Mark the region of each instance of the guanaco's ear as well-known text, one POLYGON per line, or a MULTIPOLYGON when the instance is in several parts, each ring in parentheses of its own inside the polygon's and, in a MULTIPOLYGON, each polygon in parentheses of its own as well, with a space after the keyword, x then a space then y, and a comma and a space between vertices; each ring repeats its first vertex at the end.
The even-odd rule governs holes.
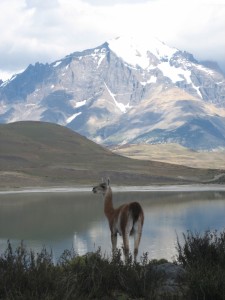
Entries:
POLYGON ((107 184, 109 187, 110 183, 110 180, 108 176, 107 180, 107 184))

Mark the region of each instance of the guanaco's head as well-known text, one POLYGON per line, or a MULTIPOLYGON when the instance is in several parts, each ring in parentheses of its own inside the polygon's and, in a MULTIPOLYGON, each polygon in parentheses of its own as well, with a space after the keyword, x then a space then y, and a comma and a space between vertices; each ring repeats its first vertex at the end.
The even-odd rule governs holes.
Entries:
POLYGON ((108 187, 109 187, 110 181, 108 178, 107 180, 106 180, 98 185, 94 187, 93 187, 92 191, 94 192, 92 193, 100 193, 105 194, 108 187))

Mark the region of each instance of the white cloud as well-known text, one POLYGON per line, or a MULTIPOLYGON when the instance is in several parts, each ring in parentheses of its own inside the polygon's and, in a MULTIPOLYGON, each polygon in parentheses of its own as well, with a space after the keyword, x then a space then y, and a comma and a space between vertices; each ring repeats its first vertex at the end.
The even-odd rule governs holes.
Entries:
POLYGON ((126 0, 121 1, 117 0, 97 0, 73 0, 0 0, 0 25, 3 29, 0 38, 0 71, 7 73, 14 72, 27 67, 30 63, 41 62, 51 62, 72 52, 97 46, 113 37, 121 35, 130 35, 142 37, 146 39, 150 36, 155 36, 171 46, 191 52, 199 59, 209 59, 217 61, 225 65, 225 41, 224 37, 225 27, 225 0, 152 0, 148 1, 126 0))

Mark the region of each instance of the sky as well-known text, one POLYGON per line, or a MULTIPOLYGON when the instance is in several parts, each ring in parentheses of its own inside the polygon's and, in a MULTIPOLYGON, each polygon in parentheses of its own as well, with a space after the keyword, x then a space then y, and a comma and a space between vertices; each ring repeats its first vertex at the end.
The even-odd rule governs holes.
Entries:
POLYGON ((23 71, 29 64, 42 63, 50 63, 62 58, 70 53, 96 47, 113 38, 124 35, 142 38, 146 40, 153 36, 170 46, 192 53, 197 60, 212 60, 217 62, 225 72, 225 0, 0 0, 0 79, 6 80, 16 73, 23 71))

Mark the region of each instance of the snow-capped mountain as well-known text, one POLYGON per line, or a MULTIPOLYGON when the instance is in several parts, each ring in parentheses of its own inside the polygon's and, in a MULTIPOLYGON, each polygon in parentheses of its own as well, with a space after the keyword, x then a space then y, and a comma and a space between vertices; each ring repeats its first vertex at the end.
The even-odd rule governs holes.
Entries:
POLYGON ((80 52, 76 52, 50 64, 39 64, 31 65, 23 72, 2 83, 0 87, 0 122, 5 123, 23 120, 39 120, 57 123, 68 127, 99 143, 108 145, 130 143, 160 143, 175 142, 194 149, 213 149, 219 147, 225 147, 225 78, 216 65, 209 62, 201 64, 190 54, 168 46, 154 38, 148 39, 144 42, 129 37, 120 37, 109 41, 98 47, 80 52), (213 68, 208 67, 213 64, 213 68))

